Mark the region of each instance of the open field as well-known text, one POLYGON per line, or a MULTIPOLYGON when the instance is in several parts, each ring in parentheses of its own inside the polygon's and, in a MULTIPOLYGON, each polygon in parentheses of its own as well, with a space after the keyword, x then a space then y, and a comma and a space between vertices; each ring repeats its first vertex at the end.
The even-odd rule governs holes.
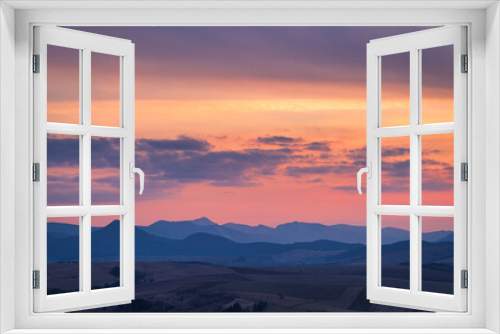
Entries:
MULTIPOLYGON (((406 312, 412 310, 372 304, 366 299, 365 279, 365 266, 320 266, 298 267, 230 267, 201 263, 152 262, 137 262, 136 267, 136 299, 130 304, 91 310, 91 312, 257 312, 406 312)), ((97 288, 116 285, 118 280, 116 267, 118 263, 99 263, 99 273, 94 273, 92 287, 97 288)), ((427 284, 440 291, 444 291, 450 287, 449 283, 442 282, 445 277, 438 271, 442 268, 425 269, 428 277, 434 277, 435 281, 427 284)), ((392 286, 401 285, 405 278, 397 278, 402 268, 397 266, 390 267, 384 266, 385 282, 392 286)), ((60 279, 57 285, 64 289, 64 280, 60 279)), ((68 266, 62 263, 49 266, 68 266)), ((55 267, 50 271, 55 273, 55 267)))

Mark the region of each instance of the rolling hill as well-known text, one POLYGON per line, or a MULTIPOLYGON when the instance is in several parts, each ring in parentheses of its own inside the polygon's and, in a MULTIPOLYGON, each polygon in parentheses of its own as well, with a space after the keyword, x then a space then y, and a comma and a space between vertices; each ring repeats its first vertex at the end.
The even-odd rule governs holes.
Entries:
MULTIPOLYGON (((307 242, 297 242, 284 244, 265 242, 239 243, 224 237, 206 233, 198 233, 192 234, 180 240, 162 237, 148 233, 142 228, 136 227, 135 245, 137 262, 167 261, 172 262, 200 262, 224 265, 239 266, 285 266, 322 265, 326 264, 335 265, 347 265, 364 263, 366 258, 366 248, 364 244, 356 243, 345 243, 329 240, 318 240, 307 242)), ((108 225, 92 232, 92 262, 98 262, 118 261, 119 257, 119 221, 113 221, 108 225)), ((79 239, 77 235, 63 236, 59 233, 54 235, 48 234, 48 262, 77 262, 79 255, 79 239)), ((431 243, 425 242, 423 260, 428 262, 445 261, 453 257, 453 244, 449 242, 431 243)), ((405 262, 407 258, 408 240, 383 246, 383 254, 390 254, 385 258, 391 258, 390 263, 395 264, 405 262)))

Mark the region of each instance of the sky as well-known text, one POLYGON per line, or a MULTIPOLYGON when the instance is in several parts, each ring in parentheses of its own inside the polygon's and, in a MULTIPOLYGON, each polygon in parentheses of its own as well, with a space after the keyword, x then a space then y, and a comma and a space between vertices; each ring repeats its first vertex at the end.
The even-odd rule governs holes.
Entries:
MULTIPOLYGON (((148 225, 158 220, 183 220, 206 217, 220 224, 228 222, 271 226, 294 221, 340 224, 366 225, 366 197, 356 192, 356 172, 366 164, 366 45, 370 40, 424 29, 416 27, 86 27, 74 29, 127 39, 136 44, 136 165, 147 174, 144 195, 136 195, 136 225, 148 225)), ((453 122, 453 74, 450 60, 453 54, 450 46, 422 51, 422 123, 453 122)), ((78 51, 49 45, 48 74, 48 122, 78 123, 78 51)), ((422 203, 426 205, 453 205, 453 134, 422 137, 422 203)), ((48 205, 78 205, 78 136, 48 135, 48 205)), ((382 126, 409 125, 409 54, 399 54, 382 58, 382 126)), ((92 53, 92 125, 119 126, 119 61, 117 57, 92 53)), ((409 204, 409 137, 382 138, 382 204, 409 204)), ((119 204, 119 139, 92 138, 92 204, 119 204)), ((452 229, 452 220, 436 218, 424 226, 424 231, 452 229)), ((401 219, 386 218, 387 226, 402 227, 401 219)))

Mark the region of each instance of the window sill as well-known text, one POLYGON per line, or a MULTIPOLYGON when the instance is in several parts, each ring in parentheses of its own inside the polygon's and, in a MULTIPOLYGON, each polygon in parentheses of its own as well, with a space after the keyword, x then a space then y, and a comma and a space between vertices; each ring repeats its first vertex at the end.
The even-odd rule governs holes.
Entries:
POLYGON ((77 329, 66 330, 60 329, 55 330, 43 329, 25 329, 21 330, 12 330, 5 333, 6 334, 99 334, 190 334, 259 334, 344 334, 373 334, 377 333, 392 334, 478 334, 496 333, 486 329, 393 329, 209 329, 205 330, 197 329, 158 329, 142 330, 132 329, 128 330, 118 329, 114 330, 86 329, 87 330, 77 329))

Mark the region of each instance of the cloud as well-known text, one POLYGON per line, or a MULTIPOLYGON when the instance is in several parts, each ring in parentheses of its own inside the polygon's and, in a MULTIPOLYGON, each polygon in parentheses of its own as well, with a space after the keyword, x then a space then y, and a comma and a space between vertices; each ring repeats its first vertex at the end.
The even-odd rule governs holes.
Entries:
POLYGON ((255 182, 251 182, 243 180, 235 180, 237 181, 229 180, 225 180, 223 181, 218 181, 210 182, 210 185, 216 187, 240 187, 238 188, 247 187, 253 187, 259 185, 259 183, 255 182))
POLYGON ((404 180, 391 179, 387 180, 383 180, 382 183, 382 192, 391 193, 409 193, 409 180, 404 180))
POLYGON ((382 162, 382 171, 383 175, 394 178, 409 178, 410 172, 410 160, 407 159, 407 160, 391 162, 382 162))
POLYGON ((422 184, 422 190, 437 192, 442 191, 449 191, 454 189, 454 185, 453 182, 447 182, 446 180, 440 179, 432 179, 430 180, 425 180, 422 184))
POLYGON ((201 152, 197 151, 181 152, 165 150, 141 151, 137 154, 137 165, 143 166, 145 172, 150 179, 163 181, 167 180, 182 183, 210 182, 212 186, 243 187, 254 186, 258 184, 254 181, 255 177, 274 175, 278 166, 292 159, 291 152, 279 150, 246 149, 237 151, 230 150, 201 152))
MULTIPOLYGON (((354 186, 335 186, 330 188, 335 191, 340 191, 346 193, 356 193, 358 192, 357 187, 353 185, 354 186)), ((364 190, 364 187, 363 188, 364 190)))
POLYGON ((135 142, 138 150, 162 150, 185 151, 198 151, 205 152, 210 150, 212 146, 208 141, 204 140, 196 139, 191 137, 185 136, 180 136, 176 139, 139 139, 135 142))
POLYGON ((301 138, 296 138, 281 136, 270 136, 268 137, 259 137, 257 138, 257 142, 267 144, 272 144, 276 145, 277 144, 291 144, 299 142, 303 141, 302 140, 301 138))
POLYGON ((79 144, 80 146, 79 136, 71 136, 51 135, 47 135, 47 167, 73 167, 79 165, 79 144))
POLYGON ((120 169, 120 148, 121 142, 120 138, 113 138, 93 137, 91 143, 91 152, 92 168, 95 169, 107 168, 120 169))
POLYGON ((390 149, 386 149, 382 150, 382 157, 386 157, 403 156, 408 155, 410 152, 409 148, 392 148, 390 149))
POLYGON ((287 166, 286 169, 286 174, 290 176, 298 178, 304 175, 308 175, 325 174, 333 173, 335 170, 335 166, 329 165, 323 165, 319 166, 311 166, 305 167, 291 166, 287 166))
POLYGON ((348 150, 344 153, 345 157, 349 158, 353 160, 365 160, 366 162, 366 146, 364 146, 360 148, 352 149, 348 150))
POLYGON ((305 144, 305 149, 308 150, 313 151, 317 151, 330 152, 331 150, 328 143, 326 142, 313 142, 306 145, 305 144))
POLYGON ((56 177, 48 176, 47 193, 47 205, 79 205, 79 184, 77 179, 76 181, 71 177, 56 177))

